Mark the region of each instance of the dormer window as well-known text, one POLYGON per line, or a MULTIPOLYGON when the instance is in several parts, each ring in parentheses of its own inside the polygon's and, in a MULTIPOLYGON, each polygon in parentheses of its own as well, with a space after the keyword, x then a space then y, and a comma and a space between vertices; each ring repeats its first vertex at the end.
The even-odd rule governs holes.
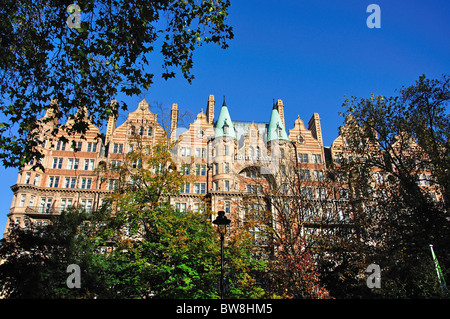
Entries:
POLYGON ((278 137, 281 138, 282 134, 282 128, 278 125, 280 124, 277 124, 277 128, 276 129, 278 137))
POLYGON ((228 134, 229 132, 229 126, 225 120, 225 124, 224 122, 223 128, 224 134, 228 134))

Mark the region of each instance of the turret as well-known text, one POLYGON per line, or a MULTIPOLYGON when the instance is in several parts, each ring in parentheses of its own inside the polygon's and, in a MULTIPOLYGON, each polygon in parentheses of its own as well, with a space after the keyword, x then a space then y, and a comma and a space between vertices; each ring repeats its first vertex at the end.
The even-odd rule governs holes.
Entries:
POLYGON ((278 102, 276 105, 274 101, 271 117, 268 128, 267 135, 267 142, 269 142, 275 140, 282 140, 289 141, 288 137, 285 130, 283 122, 281 119, 278 109, 277 110, 278 102))
POLYGON ((227 106, 225 100, 225 96, 224 99, 222 107, 220 111, 218 119, 215 126, 215 138, 222 137, 230 137, 236 139, 236 134, 227 106))

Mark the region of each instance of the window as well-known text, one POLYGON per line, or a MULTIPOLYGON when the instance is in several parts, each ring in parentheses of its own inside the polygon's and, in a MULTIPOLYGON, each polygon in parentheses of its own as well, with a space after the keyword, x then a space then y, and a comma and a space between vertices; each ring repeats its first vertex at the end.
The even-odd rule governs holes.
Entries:
POLYGON ((79 159, 69 158, 68 161, 67 165, 67 169, 73 170, 77 170, 79 166, 79 159))
POLYGON ((299 163, 308 163, 308 154, 307 154, 302 153, 298 154, 298 157, 299 163))
POLYGON ((85 209, 86 212, 90 213, 92 209, 93 200, 89 200, 83 199, 80 202, 80 206, 84 209, 85 209))
POLYGON ((152 136, 152 131, 153 131, 152 127, 149 127, 147 131, 147 136, 150 136, 148 137, 152 136))
POLYGON ((31 173, 29 172, 27 172, 25 178, 25 184, 29 184, 30 182, 31 177, 31 173))
POLYGON ((97 147, 97 143, 93 142, 88 142, 87 147, 87 152, 96 152, 97 147))
POLYGON ((24 194, 22 194, 20 198, 19 207, 23 207, 25 204, 26 195, 24 194))
POLYGON ((190 193, 190 184, 188 183, 186 183, 182 185, 180 191, 180 193, 190 193))
POLYGON ((282 128, 278 125, 277 124, 277 129, 276 127, 278 137, 281 137, 282 135, 282 128))
POLYGON ((250 147, 248 149, 248 155, 251 159, 253 156, 253 149, 254 148, 250 147))
POLYGON ((176 203, 176 209, 182 212, 185 212, 187 207, 187 204, 185 203, 176 203))
POLYGON ((311 159, 312 159, 312 163, 315 164, 320 164, 322 163, 321 159, 321 155, 317 154, 312 154, 311 159))
POLYGON ((324 188, 316 188, 316 198, 326 199, 326 189, 324 188))
POLYGON ((59 187, 59 181, 60 177, 58 176, 50 176, 48 180, 48 187, 59 187))
POLYGON ((93 170, 94 166, 94 159, 85 159, 84 162, 84 170, 93 170))
POLYGON ((82 149, 82 142, 80 141, 77 142, 76 141, 74 145, 71 146, 75 148, 73 149, 76 151, 81 151, 82 149))
POLYGON ((132 153, 134 150, 134 145, 130 144, 128 147, 128 153, 132 153))
POLYGON ((229 181, 225 181, 224 184, 224 191, 229 191, 230 187, 230 182, 229 181))
POLYGON ((206 176, 206 165, 199 165, 197 164, 195 168, 195 174, 198 176, 206 176))
POLYGON ((260 148, 258 147, 256 147, 256 156, 259 160, 260 156, 260 148))
POLYGON ((64 198, 62 200, 61 198, 59 210, 60 213, 65 210, 72 206, 72 199, 64 198))
POLYGON ((29 205, 27 206, 32 207, 33 207, 35 202, 35 196, 31 195, 30 198, 29 205))
POLYGON ((341 188, 339 191, 339 195, 341 196, 338 196, 342 199, 348 199, 349 197, 349 189, 345 188, 341 188))
POLYGON ((195 165, 195 175, 198 176, 200 175, 200 165, 196 164, 198 165, 195 165))
POLYGON ((41 198, 41 199, 38 211, 40 213, 49 213, 52 203, 52 198, 41 198))
POLYGON ((120 167, 121 165, 121 161, 117 160, 112 160, 110 165, 112 169, 113 168, 120 167))
POLYGON ((52 168, 55 169, 61 169, 62 167, 63 162, 63 158, 53 158, 53 163, 52 168))
POLYGON ((229 154, 229 149, 228 145, 224 145, 224 156, 228 156, 229 154))
POLYGON ((118 180, 114 179, 110 179, 108 183, 108 189, 111 190, 116 190, 118 186, 118 180))
POLYGON ((195 183, 194 186, 194 193, 199 194, 205 194, 206 192, 206 184, 204 183, 195 183))
POLYGON ((224 172, 225 174, 229 174, 229 163, 224 163, 224 172))
MULTIPOLYGON (((142 159, 139 158, 139 159, 133 161, 132 164, 132 168, 142 168, 142 159)), ((161 171, 161 168, 159 168, 159 171, 161 171)), ((156 169, 155 170, 156 172, 156 169)))
POLYGON ((190 165, 186 164, 182 166, 182 171, 184 171, 184 175, 190 175, 190 165))
POLYGON ((226 120, 223 126, 223 130, 224 134, 228 134, 229 132, 229 126, 226 122, 226 120))
POLYGON ((35 186, 39 186, 40 176, 41 175, 36 174, 34 178, 34 182, 33 185, 35 186))
POLYGON ((75 177, 69 178, 71 177, 66 177, 64 183, 64 188, 75 188, 76 183, 76 179, 75 177))
POLYGON ((214 165, 214 175, 218 174, 218 166, 219 166, 216 162, 214 165))
POLYGON ((206 156, 206 149, 204 148, 196 148, 195 151, 195 156, 199 158, 205 158, 206 156))
POLYGON ((191 149, 187 147, 182 147, 181 150, 181 156, 184 157, 188 157, 192 154, 190 152, 191 150, 191 149))
POLYGON ((225 214, 229 214, 230 212, 230 206, 231 206, 229 201, 225 201, 224 204, 224 208, 225 214))
POLYGON ((323 181, 323 171, 318 170, 314 170, 314 180, 317 181, 323 181))
POLYGON ((284 149, 280 149, 280 157, 283 158, 285 157, 285 154, 284 149))
POLYGON ((300 172, 300 180, 305 180, 309 181, 310 179, 310 171, 308 170, 302 170, 298 171, 300 172))
POLYGON ((66 143, 61 141, 57 141, 55 148, 55 150, 58 150, 65 151, 66 145, 66 143))
POLYGON ((133 125, 130 129, 130 135, 135 135, 135 128, 133 125))
POLYGON ((139 129, 139 135, 142 136, 144 135, 144 129, 145 128, 141 127, 139 129))
POLYGON ((200 203, 201 204, 197 203, 195 204, 194 205, 194 211, 196 212, 200 212, 205 210, 205 205, 200 203))
POLYGON ((119 144, 115 143, 113 145, 113 153, 115 153, 122 154, 123 152, 123 144, 119 144))
POLYGON ((92 179, 93 178, 82 178, 81 181, 81 187, 79 188, 84 189, 91 189, 92 179))

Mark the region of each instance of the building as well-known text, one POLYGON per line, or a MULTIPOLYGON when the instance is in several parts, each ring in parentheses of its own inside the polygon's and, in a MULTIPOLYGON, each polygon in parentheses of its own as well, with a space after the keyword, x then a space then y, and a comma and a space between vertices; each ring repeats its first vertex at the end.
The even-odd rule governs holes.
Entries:
MULTIPOLYGON (((213 212, 223 210, 227 213, 242 213, 242 198, 247 194, 257 194, 258 186, 252 184, 256 179, 278 172, 281 163, 294 160, 297 151, 299 161, 303 164, 302 179, 309 180, 322 174, 326 167, 319 114, 315 112, 306 126, 299 116, 295 121, 293 128, 287 131, 284 116, 284 106, 282 100, 275 101, 267 123, 234 122, 224 99, 222 106, 217 109, 214 95, 209 95, 205 113, 201 110, 185 132, 178 134, 178 104, 172 104, 170 118, 170 139, 178 142, 173 150, 173 159, 179 169, 184 169, 188 180, 177 196, 170 200, 180 210, 199 210, 204 204, 203 198, 208 194, 213 212), (297 146, 294 150, 292 142, 297 146)), ((61 125, 58 120, 44 121, 52 114, 50 108, 40 123, 45 142, 41 148, 44 158, 41 163, 45 170, 33 169, 34 162, 27 163, 19 172, 16 184, 12 186, 13 196, 5 232, 13 225, 26 227, 31 223, 45 225, 52 214, 58 214, 67 207, 77 205, 89 212, 100 207, 105 196, 114 190, 116 181, 99 176, 97 167, 105 163, 112 165, 123 165, 126 154, 137 147, 133 136, 139 135, 143 144, 151 147, 165 136, 165 131, 158 122, 157 115, 152 113, 147 102, 143 99, 134 112, 130 112, 125 122, 118 127, 116 117, 109 117, 105 135, 101 137, 99 128, 90 123, 85 135, 68 136, 65 132, 73 123, 73 119, 61 125), (52 137, 50 131, 59 124, 59 133, 52 137), (68 142, 59 141, 60 136, 67 136, 68 142)))
MULTIPOLYGON (((126 154, 144 146, 152 148, 158 141, 168 137, 177 144, 172 151, 172 157, 177 169, 183 171, 187 180, 177 195, 170 198, 171 203, 180 210, 185 211, 202 209, 206 202, 210 203, 212 212, 223 211, 233 216, 235 221, 244 221, 249 208, 257 206, 261 209, 275 213, 276 207, 264 197, 264 190, 277 185, 280 197, 296 193, 311 201, 320 202, 322 206, 305 210, 315 216, 324 214, 337 216, 341 220, 348 219, 339 208, 339 203, 347 199, 350 191, 345 181, 336 181, 332 183, 326 178, 327 162, 338 163, 345 154, 345 138, 339 135, 330 148, 324 147, 319 114, 314 113, 306 125, 298 116, 291 129, 286 130, 283 100, 274 101, 267 123, 237 122, 232 120, 232 115, 224 99, 221 108, 216 107, 215 96, 209 95, 205 111, 201 110, 186 130, 180 134, 178 127, 178 104, 172 104, 169 125, 165 130, 158 122, 157 115, 152 113, 147 102, 141 101, 135 111, 129 113, 126 121, 117 127, 117 119, 111 115, 108 121, 105 135, 101 135, 99 129, 90 123, 84 136, 78 135, 68 137, 65 132, 72 126, 73 119, 61 125, 57 120, 45 121, 52 113, 51 107, 40 121, 40 131, 45 141, 40 150, 45 155, 41 163, 45 170, 33 169, 33 162, 27 164, 19 170, 16 184, 12 186, 13 196, 4 235, 13 226, 27 227, 31 223, 45 225, 52 214, 58 214, 69 206, 79 206, 89 212, 100 208, 106 195, 114 191, 118 182, 112 175, 108 178, 99 175, 98 167, 102 165, 116 166, 127 165, 139 167, 139 162, 126 163, 126 154), (54 127, 59 127, 58 134, 53 137, 50 133, 54 127), (298 181, 298 189, 292 190, 292 181, 298 181), (60 141, 60 136, 67 136, 68 143, 60 141), (138 135, 140 143, 135 142, 138 135)), ((422 172, 421 186, 425 186, 430 178, 428 172, 422 172)), ((374 171, 378 184, 383 176, 374 171)), ((436 201, 441 197, 437 191, 436 201)))

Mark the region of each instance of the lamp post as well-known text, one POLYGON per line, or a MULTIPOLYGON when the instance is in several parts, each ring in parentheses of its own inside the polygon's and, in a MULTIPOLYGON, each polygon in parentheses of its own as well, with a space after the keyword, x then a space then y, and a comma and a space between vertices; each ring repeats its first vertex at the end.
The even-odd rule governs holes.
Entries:
POLYGON ((214 224, 218 226, 218 231, 220 235, 221 245, 221 274, 219 283, 220 295, 221 299, 223 299, 223 291, 224 265, 224 235, 226 234, 226 230, 227 226, 231 223, 231 220, 226 217, 224 211, 219 211, 217 216, 213 223, 214 224))

